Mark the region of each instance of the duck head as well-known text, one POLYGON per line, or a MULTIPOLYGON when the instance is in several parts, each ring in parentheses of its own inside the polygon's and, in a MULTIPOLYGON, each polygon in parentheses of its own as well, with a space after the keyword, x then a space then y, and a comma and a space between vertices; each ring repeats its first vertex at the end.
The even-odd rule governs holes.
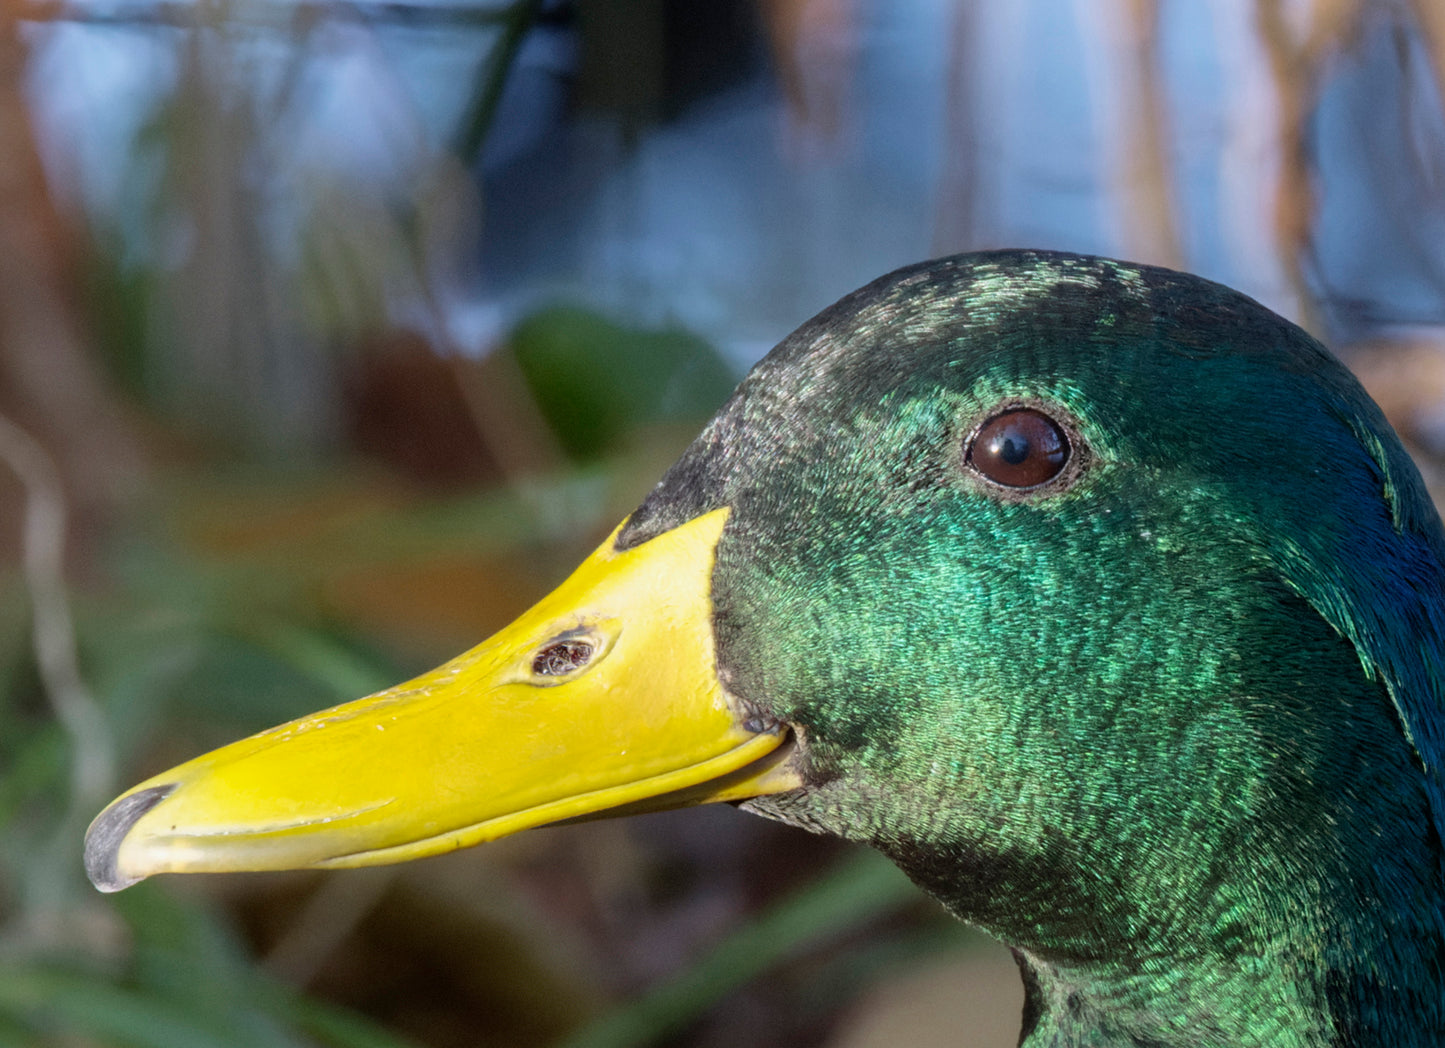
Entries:
POLYGON ((762 361, 641 506, 559 590, 491 641, 415 682, 247 739, 142 783, 96 818, 86 845, 92 880, 109 891, 155 873, 370 864, 419 857, 564 818, 717 801, 880 848, 948 908, 1014 947, 1029 991, 1024 1033, 1031 1043, 1315 1045, 1437 1043, 1445 1030, 1441 775, 1445 535, 1414 468, 1375 406, 1340 364, 1302 331, 1228 288, 1166 270, 1056 253, 1018 251, 962 256, 900 270, 849 296, 795 332, 762 361))

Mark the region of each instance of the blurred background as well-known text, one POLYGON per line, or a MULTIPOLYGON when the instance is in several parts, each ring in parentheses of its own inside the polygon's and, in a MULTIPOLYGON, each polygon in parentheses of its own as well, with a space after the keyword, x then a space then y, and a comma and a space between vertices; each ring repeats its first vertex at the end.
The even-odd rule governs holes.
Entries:
POLYGON ((753 360, 822 306, 889 269, 930 256, 1003 245, 1077 249, 1185 268, 1238 287, 1322 336, 1366 379, 1434 482, 1445 447, 1445 7, 1435 0, 535 0, 0 0, 0 1046, 732 1046, 1013 1045, 1022 995, 1006 953, 949 920, 880 859, 720 807, 548 830, 405 867, 325 874, 162 879, 104 898, 84 882, 79 847, 85 824, 118 789, 237 735, 391 684, 477 642, 555 584, 634 505, 753 360))

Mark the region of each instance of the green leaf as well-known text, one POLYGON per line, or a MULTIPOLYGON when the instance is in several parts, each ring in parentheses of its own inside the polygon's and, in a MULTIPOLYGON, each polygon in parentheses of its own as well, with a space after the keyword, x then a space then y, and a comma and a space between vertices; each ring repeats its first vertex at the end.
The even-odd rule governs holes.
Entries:
POLYGON ((523 320, 512 332, 509 343, 539 409, 567 452, 576 458, 590 458, 617 445, 619 439, 639 426, 707 418, 727 398, 737 378, 714 348, 701 338, 681 330, 648 330, 625 327, 589 311, 573 307, 555 307, 538 312, 523 320))

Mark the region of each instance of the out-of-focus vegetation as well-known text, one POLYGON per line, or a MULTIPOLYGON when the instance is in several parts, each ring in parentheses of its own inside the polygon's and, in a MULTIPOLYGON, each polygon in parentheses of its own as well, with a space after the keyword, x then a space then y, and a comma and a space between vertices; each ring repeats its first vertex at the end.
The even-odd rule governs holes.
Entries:
MULTIPOLYGON (((168 1046, 357 1045, 813 1045, 829 1043, 879 975, 942 953, 972 955, 979 943, 916 894, 883 860, 721 808, 551 829, 399 869, 150 882, 106 898, 85 883, 79 851, 85 824, 119 788, 217 743, 394 682, 480 640, 556 582, 633 506, 738 378, 728 354, 670 318, 666 302, 627 317, 541 287, 533 300, 492 309, 477 271, 488 225, 546 224, 549 215, 508 211, 517 187, 478 158, 507 135, 497 118, 528 34, 566 31, 578 44, 562 82, 568 105, 614 120, 624 143, 677 124, 746 74, 772 86, 778 113, 777 147, 802 181, 827 179, 861 92, 853 74, 868 34, 887 32, 888 5, 826 0, 718 4, 731 16, 703 16, 685 3, 519 2, 489 6, 154 2, 119 7, 39 2, 0 10, 0 564, 0 1044, 168 1046), (137 133, 113 153, 112 207, 64 181, 68 143, 48 143, 38 42, 68 26, 144 36, 159 73, 134 103, 137 133), (401 40, 472 49, 447 117, 423 119, 388 48, 401 40), (365 171, 327 165, 337 127, 305 116, 339 102, 327 93, 365 92, 385 145, 365 171), (357 66, 338 92, 325 77, 357 66)), ((1257 175, 1275 201, 1267 243, 1303 318, 1321 330, 1354 310, 1318 279, 1323 193, 1338 180, 1321 166, 1312 132, 1339 63, 1378 31, 1379 9, 1363 1, 1312 6, 1241 2, 1274 93, 1264 120, 1276 164, 1257 175)), ((1106 194, 1119 214, 1118 253, 1189 266, 1157 2, 1099 5, 1106 108, 1118 128, 1106 194)), ((988 188, 1011 177, 982 144, 975 8, 959 4, 938 91, 946 121, 931 245, 938 252, 990 245, 988 188)), ((1445 376, 1436 334, 1413 328, 1409 355, 1379 342, 1353 355, 1429 466, 1444 448, 1445 376)), ((1438 114, 1445 34, 1437 3, 1392 7, 1399 54, 1429 59, 1401 108, 1438 114)), ((1445 145, 1425 137, 1412 158, 1427 202, 1439 208, 1445 145)), ((760 257, 771 290, 802 276, 760 257)), ((580 189, 563 181, 538 194, 543 205, 580 189)), ((1445 299, 1428 250, 1417 269, 1445 299)), ((775 213, 779 241, 803 236, 775 213)))

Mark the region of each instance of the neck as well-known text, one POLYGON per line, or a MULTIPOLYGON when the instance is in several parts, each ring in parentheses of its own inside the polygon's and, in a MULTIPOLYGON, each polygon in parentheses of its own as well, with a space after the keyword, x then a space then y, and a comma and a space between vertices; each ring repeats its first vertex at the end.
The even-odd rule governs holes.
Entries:
MULTIPOLYGON (((1445 1044, 1445 858, 1432 803, 1433 781, 1405 740, 1388 693, 1361 671, 1356 650, 1285 598, 1278 613, 1290 628, 1261 615, 1257 643, 1220 686, 1230 702, 1198 702, 1171 733, 1154 740, 1146 733, 1169 723, 1164 714, 1097 727, 1087 720, 1093 707, 1045 691, 1033 710, 1061 710, 1059 723, 999 734, 1008 746, 1035 746, 1041 737, 1070 758, 1059 762, 1048 749, 1029 750, 1028 767, 1038 778, 1017 794, 975 790, 972 768, 942 785, 921 784, 941 799, 928 808, 900 789, 897 801, 873 803, 869 839, 952 911, 1018 951, 1029 995, 1027 1047, 1229 1045, 1258 1048, 1420 1048, 1445 1044), (1277 644, 1282 634, 1297 639, 1294 648, 1277 644), (1065 735, 1080 720, 1089 732, 1065 735), (1056 766, 1070 774, 1044 778, 1056 766)), ((1131 709, 1119 698, 1108 709, 1131 709)), ((1169 710, 1162 701, 1140 708, 1169 710)))
POLYGON ((1048 874, 955 846, 941 848, 888 842, 883 847, 924 888, 958 914, 1012 946, 1027 988, 1022 1048, 1165 1048, 1206 1045, 1270 1048, 1424 1048, 1445 1043, 1445 943, 1438 901, 1445 893, 1439 838, 1423 824, 1400 819, 1404 834, 1369 824, 1336 825, 1337 811, 1290 825, 1289 843, 1320 839, 1327 825, 1333 832, 1311 867, 1302 865, 1299 851, 1265 852, 1269 831, 1248 836, 1239 850, 1253 861, 1225 876, 1217 865, 1193 879, 1161 853, 1149 874, 1167 887, 1151 894, 1139 884, 1100 876, 1090 857, 1055 854, 1044 859, 1048 874), (1379 837, 1391 837, 1386 848, 1367 849, 1359 836, 1379 837))
POLYGON ((1335 1039, 1329 1014, 1311 1004, 1312 995, 1303 987, 1265 970, 1256 957, 1231 964, 1179 968, 1157 973, 1102 973, 1096 968, 1078 968, 1048 963, 1022 950, 1014 950, 1027 991, 1020 1048, 1158 1048, 1206 1045, 1255 1046, 1274 1048, 1325 1048, 1357 1042, 1335 1039))

